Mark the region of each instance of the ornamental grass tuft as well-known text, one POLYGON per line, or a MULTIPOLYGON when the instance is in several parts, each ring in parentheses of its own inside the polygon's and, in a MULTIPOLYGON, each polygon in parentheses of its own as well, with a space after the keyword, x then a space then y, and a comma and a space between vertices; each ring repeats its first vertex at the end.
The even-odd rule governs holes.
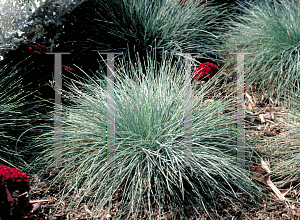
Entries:
POLYGON ((298 193, 300 189, 299 184, 300 164, 300 115, 300 93, 299 91, 283 98, 288 101, 288 105, 282 108, 281 112, 278 112, 276 116, 282 118, 283 120, 282 126, 285 131, 284 136, 277 136, 271 139, 267 139, 267 143, 270 149, 274 148, 271 158, 275 158, 270 162, 274 164, 274 166, 272 170, 274 175, 274 179, 276 178, 281 180, 283 184, 279 187, 294 187, 298 193))
POLYGON ((20 118, 20 115, 22 115, 22 112, 26 114, 27 113, 26 108, 27 104, 24 100, 25 96, 21 96, 22 92, 21 90, 16 90, 20 82, 20 79, 16 80, 16 77, 15 77, 20 70, 20 63, 19 63, 13 67, 10 67, 6 65, 1 67, 0 72, 0 118, 1 122, 0 127, 0 163, 15 167, 16 166, 20 165, 21 159, 17 152, 15 148, 11 143, 17 140, 15 136, 14 138, 10 131, 20 128, 20 122, 28 122, 28 117, 20 118))
POLYGON ((162 55, 162 50, 170 52, 174 50, 183 53, 199 53, 203 57, 208 58, 213 61, 221 62, 225 61, 219 51, 220 41, 219 36, 224 32, 221 26, 225 21, 218 18, 226 11, 216 5, 207 7, 202 1, 196 0, 192 0, 188 1, 183 4, 178 0, 174 0, 170 1, 166 0, 161 1, 145 0, 123 0, 125 1, 113 0, 109 1, 97 0, 89 7, 90 13, 82 12, 83 17, 71 28, 75 30, 70 37, 62 36, 64 38, 60 43, 62 47, 61 51, 71 51, 74 55, 73 62, 80 63, 88 62, 87 55, 91 59, 97 54, 95 52, 90 56, 89 51, 113 52, 123 52, 124 57, 128 55, 127 51, 131 51, 130 56, 131 61, 135 59, 135 54, 138 50, 140 59, 147 58, 146 54, 152 52, 156 49, 158 57, 162 55))
POLYGON ((44 108, 45 104, 44 100, 33 100, 32 98, 35 91, 31 90, 26 93, 26 89, 22 88, 24 78, 28 78, 29 71, 25 70, 30 67, 29 61, 29 56, 20 61, 20 58, 15 58, 5 64, 1 64, 0 71, 0 118, 1 122, 0 127, 0 163, 13 167, 22 168, 27 164, 26 160, 32 157, 37 152, 32 152, 30 148, 28 148, 31 142, 37 134, 32 125, 40 124, 41 126, 50 122, 48 117, 46 121, 42 121, 43 114, 36 111, 37 107, 44 108), (23 134, 26 129, 26 135, 23 134))
POLYGON ((245 14, 239 16, 233 21, 229 23, 230 31, 225 35, 226 42, 226 47, 229 51, 246 52, 251 54, 245 54, 245 77, 246 91, 252 88, 258 88, 258 94, 266 93, 277 103, 281 100, 283 100, 283 96, 294 91, 299 90, 300 82, 299 74, 300 62, 300 30, 300 4, 294 0, 286 0, 272 1, 264 0, 253 3, 247 3, 250 7, 244 7, 245 14))
MULTIPOLYGON (((205 212, 213 218, 215 205, 219 202, 223 204, 229 201, 231 204, 246 203, 248 208, 261 189, 253 183, 249 177, 246 170, 236 164, 236 119, 235 103, 233 99, 217 99, 211 104, 205 102, 204 95, 214 90, 211 82, 201 86, 192 101, 190 133, 191 142, 185 143, 185 117, 184 113, 186 106, 185 73, 184 66, 178 69, 177 65, 172 65, 172 55, 160 64, 149 58, 145 74, 140 61, 136 63, 123 61, 116 67, 114 91, 115 119, 114 123, 115 129, 114 145, 115 149, 115 167, 112 161, 107 162, 107 110, 108 106, 105 97, 111 97, 107 93, 107 79, 101 80, 95 76, 87 81, 77 82, 73 80, 68 86, 74 95, 68 106, 63 106, 62 127, 62 144, 60 148, 55 145, 53 137, 54 131, 46 133, 37 140, 36 146, 45 146, 46 150, 41 153, 30 166, 40 176, 46 179, 49 172, 56 173, 48 181, 49 187, 55 183, 63 184, 60 189, 61 203, 66 197, 71 198, 66 212, 70 213, 85 204, 94 216, 99 215, 102 209, 107 206, 112 210, 113 205, 118 206, 116 213, 109 212, 114 219, 122 219, 147 217, 152 220, 154 207, 160 207, 171 212, 171 216, 161 215, 168 219, 187 218, 187 209, 199 214, 205 212), (187 148, 191 149, 191 157, 184 153, 187 148)), ((192 85, 192 92, 196 92, 196 87, 192 85)), ((212 80, 221 75, 216 73, 212 80)))

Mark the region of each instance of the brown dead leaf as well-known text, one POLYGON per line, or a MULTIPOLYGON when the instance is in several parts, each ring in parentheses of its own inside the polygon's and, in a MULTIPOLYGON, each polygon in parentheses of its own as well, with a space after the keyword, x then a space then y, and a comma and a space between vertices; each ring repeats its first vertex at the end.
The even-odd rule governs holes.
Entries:
POLYGON ((253 177, 259 181, 264 182, 262 183, 266 183, 268 178, 265 176, 267 173, 267 171, 261 167, 260 166, 256 166, 252 168, 251 167, 250 171, 253 172, 253 177))

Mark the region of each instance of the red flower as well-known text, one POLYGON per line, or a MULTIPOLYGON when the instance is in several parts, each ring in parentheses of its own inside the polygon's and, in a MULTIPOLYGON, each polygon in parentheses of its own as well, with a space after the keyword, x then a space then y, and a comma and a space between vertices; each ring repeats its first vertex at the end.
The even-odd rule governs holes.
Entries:
POLYGON ((62 64, 62 68, 65 70, 72 71, 74 70, 70 67, 63 65, 62 64))
POLYGON ((18 190, 20 194, 30 191, 29 178, 26 174, 22 172, 17 169, 4 166, 5 165, 0 165, 0 215, 0 219, 9 213, 12 220, 17 215, 28 216, 32 208, 32 204, 29 203, 29 198, 22 197, 18 198, 16 203, 12 196, 14 192, 18 190))
POLYGON ((52 52, 45 46, 40 44, 23 44, 25 45, 21 45, 17 50, 21 50, 22 53, 27 52, 29 54, 40 54, 48 52, 52 52))
POLYGON ((206 63, 200 64, 196 69, 194 72, 194 77, 192 78, 198 81, 204 81, 206 82, 214 76, 219 70, 217 66, 211 63, 207 62, 206 63))
POLYGON ((0 165, 0 179, 4 180, 2 181, 7 181, 9 180, 14 183, 17 182, 29 182, 29 177, 24 173, 18 170, 19 169, 11 168, 7 167, 3 165, 0 165))

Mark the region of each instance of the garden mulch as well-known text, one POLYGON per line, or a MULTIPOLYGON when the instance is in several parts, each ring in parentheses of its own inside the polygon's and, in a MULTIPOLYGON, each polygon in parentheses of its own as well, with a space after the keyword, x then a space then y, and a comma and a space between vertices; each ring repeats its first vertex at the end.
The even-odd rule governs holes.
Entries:
MULTIPOLYGON (((32 188, 30 195, 31 200, 45 199, 50 201, 39 205, 37 209, 33 214, 30 219, 68 219, 95 219, 102 220, 115 219, 114 215, 118 209, 119 202, 115 203, 110 211, 112 218, 107 218, 108 209, 104 208, 101 214, 97 216, 93 216, 91 212, 83 204, 75 211, 64 212, 69 203, 70 198, 65 199, 64 202, 59 205, 58 201, 60 198, 58 195, 59 189, 59 185, 56 185, 51 188, 46 197, 41 197, 46 188, 42 188, 38 185, 32 188), (59 209, 54 214, 54 211, 57 208, 59 209)), ((264 203, 260 204, 260 209, 249 209, 243 206, 242 211, 229 203, 218 203, 218 215, 219 219, 248 219, 259 220, 268 219, 272 220, 281 219, 300 219, 300 208, 299 203, 291 204, 288 209, 286 205, 279 202, 272 196, 270 198, 265 200, 264 203)), ((190 211, 185 215, 190 216, 187 218, 177 215, 176 219, 189 219, 187 220, 209 219, 203 212, 196 216, 196 212, 190 211)), ((164 212, 165 218, 163 218, 163 215, 159 215, 159 209, 154 207, 153 212, 152 219, 160 219, 159 216, 163 219, 170 219, 170 212, 164 212)), ((119 195, 118 193, 113 197, 113 201, 119 195)), ((145 217, 140 219, 150 219, 145 217)), ((291 193, 296 194, 293 190, 291 193)))

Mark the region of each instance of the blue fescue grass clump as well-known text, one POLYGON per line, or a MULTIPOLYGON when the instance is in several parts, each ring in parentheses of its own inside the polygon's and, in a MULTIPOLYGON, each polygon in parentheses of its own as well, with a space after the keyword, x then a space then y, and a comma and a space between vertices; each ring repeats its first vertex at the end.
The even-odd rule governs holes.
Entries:
POLYGON ((131 51, 130 56, 131 61, 135 59, 135 53, 138 52, 141 59, 146 58, 146 54, 155 50, 159 58, 162 54, 162 50, 170 53, 175 50, 182 53, 199 53, 203 57, 222 63, 224 61, 219 49, 221 43, 220 36, 224 33, 224 29, 223 25, 226 19, 220 17, 225 13, 225 9, 217 5, 209 5, 197 0, 190 0, 186 2, 180 2, 180 0, 164 0, 160 1, 146 0, 127 0, 123 1, 115 0, 108 1, 98 0, 93 2, 93 7, 85 9, 91 13, 84 13, 84 17, 73 27, 81 35, 75 34, 69 37, 64 37, 64 42, 59 43, 63 46, 63 51, 70 51, 75 54, 74 59, 76 63, 88 62, 87 55, 91 57, 88 51, 92 51, 123 52, 123 55, 128 55, 127 51, 131 51))
POLYGON ((272 153, 271 157, 274 158, 271 162, 274 164, 272 171, 275 179, 285 180, 281 183, 287 187, 293 186, 299 193, 299 185, 298 181, 300 172, 300 168, 299 164, 300 160, 300 104, 299 97, 300 99, 300 92, 298 91, 284 97, 286 102, 289 106, 284 106, 280 112, 276 113, 276 116, 283 119, 282 127, 285 131, 285 135, 280 135, 267 140, 271 144, 267 144, 271 147, 274 147, 275 149, 272 153), (293 180, 292 183, 289 181, 293 180))
MULTIPOLYGON (((191 139, 191 144, 185 144, 185 116, 186 98, 184 65, 180 69, 175 65, 171 65, 172 56, 158 65, 154 60, 148 59, 146 73, 144 73, 140 60, 135 64, 131 62, 122 62, 117 68, 115 75, 114 95, 115 115, 115 167, 111 161, 107 162, 107 103, 105 97, 110 97, 106 90, 108 79, 102 80, 95 78, 80 82, 72 81, 69 87, 75 96, 86 97, 69 99, 72 104, 63 108, 62 127, 62 145, 59 149, 54 144, 53 131, 46 133, 37 140, 36 147, 43 146, 47 149, 39 155, 31 165, 39 176, 54 170, 56 174, 48 184, 64 183, 65 187, 60 192, 63 201, 67 196, 72 196, 67 212, 78 209, 82 201, 95 216, 99 214, 105 205, 112 207, 112 196, 116 195, 118 188, 123 193, 119 198, 120 204, 118 211, 113 217, 119 219, 137 218, 144 215, 151 219, 153 215, 153 207, 158 206, 171 210, 171 218, 176 219, 179 215, 186 218, 187 209, 194 209, 192 213, 205 212, 212 216, 212 210, 215 206, 219 198, 227 200, 234 204, 243 200, 236 193, 243 193, 244 197, 254 199, 260 189, 250 180, 246 170, 236 165, 236 111, 223 112, 235 105, 233 100, 218 99, 212 104, 205 102, 203 96, 215 89, 211 83, 200 87, 197 96, 192 100, 191 139), (186 146, 191 149, 191 156, 187 157, 185 153, 186 146), (61 163, 57 163, 58 153, 61 163)), ((221 76, 217 74, 212 80, 221 76)), ((193 94, 196 87, 192 86, 193 94)))
POLYGON ((248 3, 248 8, 244 7, 244 14, 239 16, 233 21, 229 23, 229 32, 225 35, 226 47, 229 51, 245 52, 250 53, 245 55, 245 65, 246 69, 245 76, 246 89, 256 88, 259 94, 267 93, 275 102, 283 100, 283 96, 294 92, 298 90, 300 85, 299 76, 300 59, 299 55, 300 35, 300 10, 299 3, 294 0, 288 0, 270 1, 264 0, 253 3, 248 3))

